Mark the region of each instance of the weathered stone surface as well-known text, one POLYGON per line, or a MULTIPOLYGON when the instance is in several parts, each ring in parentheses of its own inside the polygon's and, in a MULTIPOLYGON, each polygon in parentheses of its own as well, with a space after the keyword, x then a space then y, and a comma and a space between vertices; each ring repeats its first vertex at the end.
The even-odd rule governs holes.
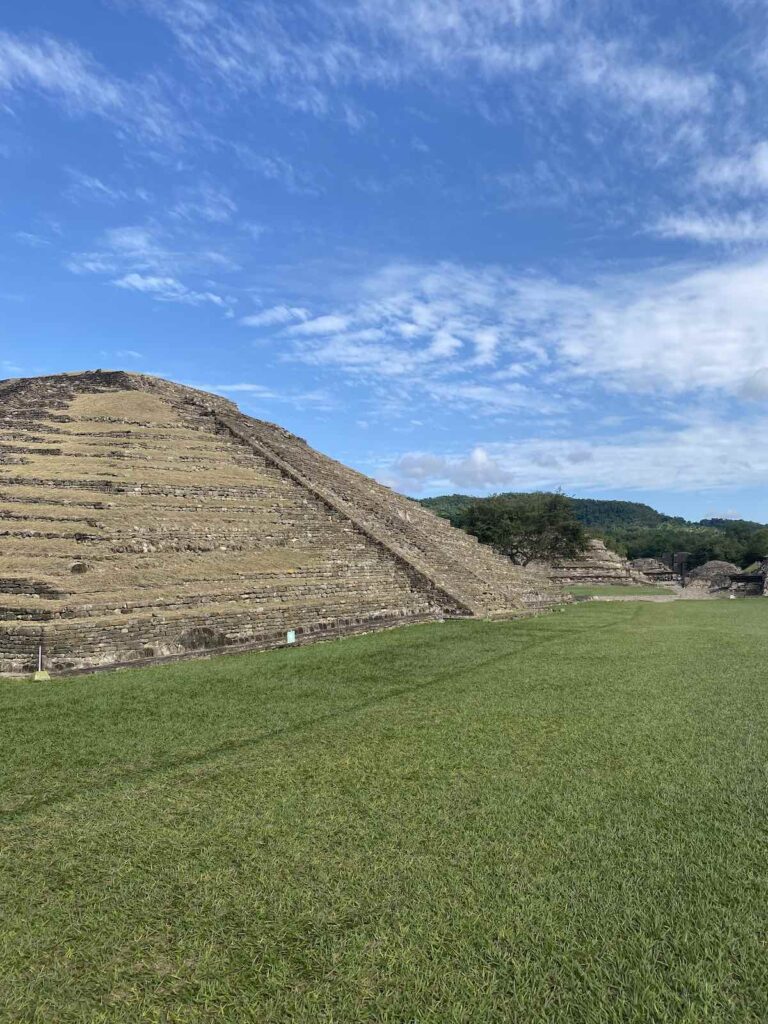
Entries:
POLYGON ((583 555, 573 559, 560 561, 546 568, 551 580, 560 585, 602 585, 613 584, 628 585, 651 582, 646 576, 631 567, 628 562, 615 552, 607 548, 603 541, 596 539, 588 541, 587 548, 583 555))
POLYGON ((680 582, 680 574, 676 572, 659 559, 647 557, 631 560, 628 564, 631 569, 640 573, 652 582, 657 583, 680 582))
POLYGON ((766 576, 763 570, 755 573, 743 573, 733 574, 730 578, 729 592, 738 597, 757 597, 766 595, 766 576))
POLYGON ((277 426, 248 418, 227 400, 144 375, 95 371, 0 383, 0 671, 27 670, 42 642, 52 669, 124 663, 221 648, 243 649, 278 646, 292 628, 301 641, 453 615, 521 615, 545 609, 563 598, 544 575, 520 569, 417 504, 309 448, 305 442, 277 426))
POLYGON ((715 593, 729 590, 731 586, 731 576, 741 574, 740 568, 734 564, 719 560, 712 560, 693 569, 688 573, 685 584, 686 590, 690 589, 715 593))

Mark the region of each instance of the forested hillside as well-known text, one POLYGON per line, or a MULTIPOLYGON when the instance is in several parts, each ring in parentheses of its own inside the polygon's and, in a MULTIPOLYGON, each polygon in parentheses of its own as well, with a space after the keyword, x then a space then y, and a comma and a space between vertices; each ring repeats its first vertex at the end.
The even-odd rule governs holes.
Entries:
MULTIPOLYGON (((711 559, 720 559, 747 566, 768 555, 768 525, 744 520, 710 519, 694 522, 666 515, 645 504, 628 501, 569 498, 575 517, 587 530, 590 535, 604 539, 610 547, 629 558, 646 557, 661 557, 675 551, 690 552, 692 565, 701 564, 711 559)), ((464 526, 464 517, 469 506, 478 499, 469 495, 454 494, 422 499, 421 503, 459 527, 464 526)))
MULTIPOLYGON (((665 523, 686 524, 685 519, 668 516, 658 512, 648 505, 629 501, 569 498, 576 517, 585 527, 602 531, 634 527, 656 527, 665 523)), ((461 525, 461 519, 466 509, 478 499, 474 496, 461 494, 454 494, 422 499, 421 503, 443 517, 450 519, 454 525, 461 525)), ((731 524, 729 520, 708 520, 706 524, 726 523, 731 524)))

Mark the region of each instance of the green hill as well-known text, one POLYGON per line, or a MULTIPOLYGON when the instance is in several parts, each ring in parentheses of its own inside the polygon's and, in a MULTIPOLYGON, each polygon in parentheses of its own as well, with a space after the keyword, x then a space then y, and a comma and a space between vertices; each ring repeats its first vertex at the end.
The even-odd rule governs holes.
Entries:
MULTIPOLYGON (((677 551, 690 552, 690 565, 699 565, 711 559, 725 560, 744 566, 764 558, 768 552, 768 526, 751 521, 714 518, 694 522, 661 513, 646 504, 630 501, 571 498, 575 516, 592 536, 601 537, 613 549, 629 558, 648 557, 663 557, 677 551)), ((478 499, 470 495, 453 494, 421 499, 422 504, 459 527, 463 525, 463 515, 469 505, 478 499)))
POLYGON ((676 523, 681 524, 685 522, 682 518, 669 516, 661 513, 646 504, 619 500, 607 500, 572 498, 576 517, 585 527, 608 531, 619 528, 640 527, 656 527, 666 523, 676 523))
POLYGON ((477 498, 471 495, 453 494, 430 498, 418 499, 419 503, 430 509, 443 518, 449 519, 454 526, 461 525, 462 514, 477 498))
MULTIPOLYGON (((571 498, 576 517, 584 526, 594 530, 607 531, 617 528, 640 527, 655 527, 665 523, 685 524, 683 519, 662 514, 646 504, 627 501, 571 498)), ((478 498, 470 495, 453 494, 430 498, 420 499, 420 503, 431 509, 439 515, 450 520, 455 525, 460 525, 462 513, 478 498)))

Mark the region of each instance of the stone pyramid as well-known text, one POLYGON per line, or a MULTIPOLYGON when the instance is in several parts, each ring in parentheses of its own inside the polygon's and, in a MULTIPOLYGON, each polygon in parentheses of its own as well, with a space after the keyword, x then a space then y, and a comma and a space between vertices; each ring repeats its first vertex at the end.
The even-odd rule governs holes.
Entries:
POLYGON ((652 582, 680 582, 680 573, 676 571, 659 559, 648 557, 633 559, 628 563, 630 568, 640 573, 646 577, 652 582))
POLYGON ((449 616, 512 616, 532 613, 560 601, 560 591, 543 575, 521 569, 410 500, 310 448, 303 440, 272 424, 247 417, 225 399, 148 376, 116 371, 87 372, 0 382, 0 671, 25 671, 34 666, 41 644, 47 668, 55 670, 127 663, 220 650, 255 649, 449 616))
POLYGON ((602 540, 593 539, 588 542, 585 552, 577 558, 558 562, 550 567, 549 574, 552 580, 561 585, 578 584, 595 585, 648 583, 652 582, 643 573, 631 567, 627 560, 608 548, 602 540))

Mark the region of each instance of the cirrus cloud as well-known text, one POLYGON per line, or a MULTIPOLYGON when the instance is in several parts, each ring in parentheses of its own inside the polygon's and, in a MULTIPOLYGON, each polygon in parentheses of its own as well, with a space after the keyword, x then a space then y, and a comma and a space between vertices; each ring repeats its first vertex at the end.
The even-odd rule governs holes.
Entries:
POLYGON ((25 92, 35 92, 60 104, 73 116, 96 115, 114 122, 121 131, 129 131, 166 145, 178 140, 186 131, 176 107, 164 97, 162 85, 157 77, 149 75, 130 83, 111 74, 99 65, 90 54, 74 44, 48 36, 36 37, 23 37, 0 31, 0 96, 4 93, 12 98, 25 92))
POLYGON ((768 477, 768 419, 764 416, 751 421, 725 423, 712 419, 696 419, 676 430, 659 430, 613 440, 595 439, 574 443, 570 438, 534 439, 478 446, 466 453, 407 452, 379 467, 377 475, 386 484, 415 495, 463 490, 481 494, 504 489, 526 490, 553 489, 620 492, 643 490, 692 491, 744 486, 768 477))
POLYGON ((407 378, 411 386, 449 397, 478 394, 491 410, 490 395, 509 396, 516 390, 531 405, 554 393, 596 385, 617 391, 665 396, 708 393, 738 396, 753 373, 768 357, 768 257, 710 265, 652 269, 603 277, 577 285, 551 278, 515 274, 497 266, 473 268, 449 264, 429 266, 391 264, 360 283, 358 302, 287 328, 295 343, 294 355, 314 365, 338 366, 351 374, 373 374, 380 378, 407 378))

